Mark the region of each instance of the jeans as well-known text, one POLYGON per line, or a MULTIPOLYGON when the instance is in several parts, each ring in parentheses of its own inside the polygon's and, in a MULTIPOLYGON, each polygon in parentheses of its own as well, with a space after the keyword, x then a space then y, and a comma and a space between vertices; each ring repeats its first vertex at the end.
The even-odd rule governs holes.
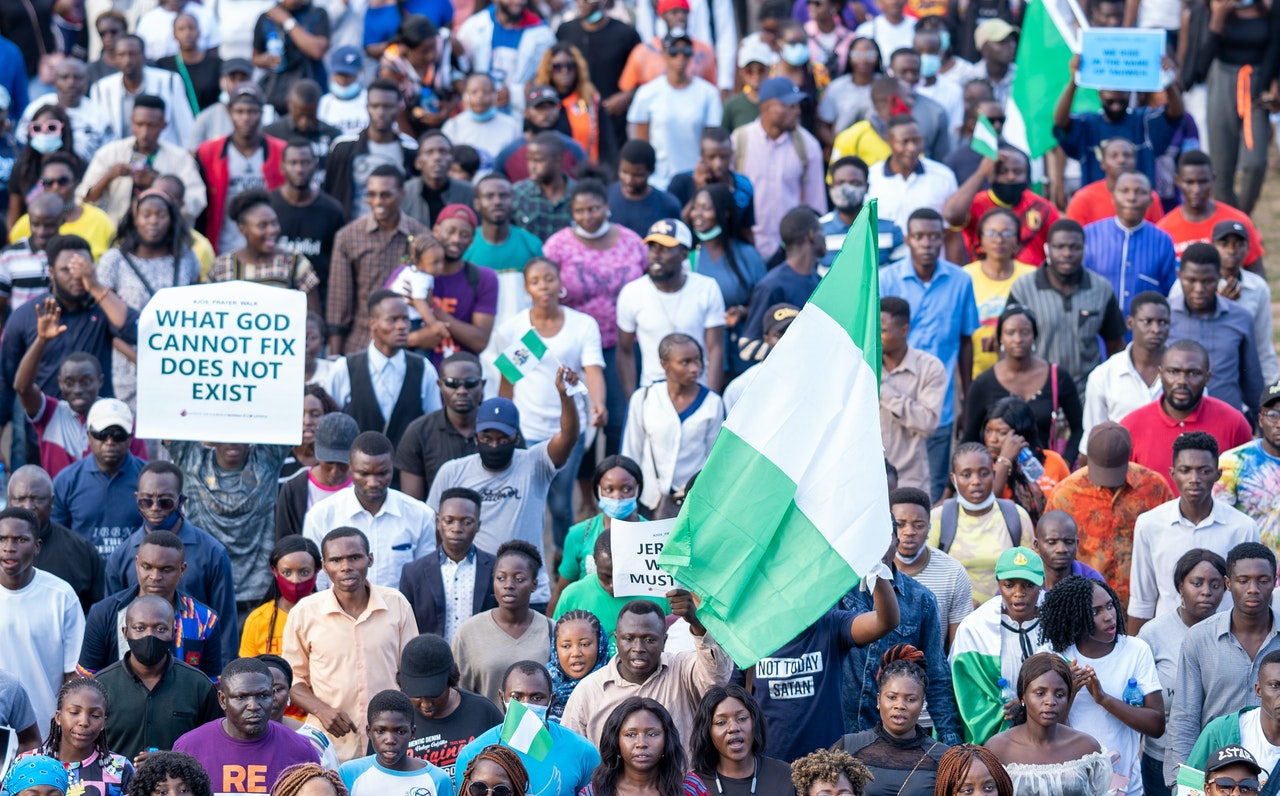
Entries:
POLYGON ((940 425, 926 442, 928 462, 930 470, 931 484, 930 497, 932 502, 937 503, 941 498, 947 484, 950 471, 950 457, 954 426, 954 421, 945 425, 940 425))
MULTIPOLYGON (((585 444, 584 437, 580 436, 566 463, 556 474, 551 483, 547 496, 546 504, 551 516, 551 523, 553 538, 557 549, 563 549, 568 529, 574 523, 573 496, 579 466, 584 456, 585 444)), ((539 443, 528 442, 530 448, 539 443)))
POLYGON ((1144 794, 1148 796, 1172 796, 1172 791, 1166 784, 1164 780, 1163 761, 1158 760, 1144 753, 1141 758, 1140 770, 1144 794))

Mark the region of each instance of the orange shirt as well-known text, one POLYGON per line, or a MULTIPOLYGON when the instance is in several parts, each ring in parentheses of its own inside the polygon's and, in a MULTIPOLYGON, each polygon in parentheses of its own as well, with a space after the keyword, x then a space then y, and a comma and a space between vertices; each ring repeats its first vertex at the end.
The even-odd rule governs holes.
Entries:
MULTIPOLYGON (((662 39, 657 36, 649 41, 640 43, 631 52, 618 83, 620 91, 631 91, 661 75, 666 74, 666 64, 662 39)), ((696 40, 693 43, 694 53, 691 66, 691 73, 695 76, 701 77, 713 85, 717 85, 715 50, 707 43, 696 40)))
MULTIPOLYGON (((1045 457, 1044 466, 1045 474, 1036 482, 1047 501, 1058 484, 1067 478, 1071 473, 1070 468, 1059 453, 1044 447, 1043 452, 1045 457)), ((1007 482, 999 497, 1006 499, 1013 499, 1013 493, 1007 482)))
MULTIPOLYGON (((1066 217, 1074 220, 1084 226, 1095 221, 1115 216, 1114 203, 1104 179, 1089 184, 1079 189, 1072 197, 1067 208, 1066 217)), ((1152 190, 1152 203, 1144 218, 1156 225, 1163 217, 1162 203, 1157 193, 1152 190)))
POLYGON ((1249 247, 1245 260, 1246 265, 1257 261, 1264 253, 1261 236, 1249 217, 1241 211, 1218 200, 1213 214, 1204 221, 1193 223, 1186 220, 1180 208, 1176 208, 1161 219, 1157 226, 1167 232, 1173 239, 1176 255, 1180 260, 1185 249, 1193 243, 1201 242, 1212 243, 1212 228, 1219 222, 1227 220, 1242 223, 1247 230, 1249 247))
POLYGON ((562 100, 562 108, 570 124, 572 138, 580 145, 587 154, 590 163, 594 165, 599 163, 599 105, 597 97, 588 102, 582 98, 576 90, 562 100))

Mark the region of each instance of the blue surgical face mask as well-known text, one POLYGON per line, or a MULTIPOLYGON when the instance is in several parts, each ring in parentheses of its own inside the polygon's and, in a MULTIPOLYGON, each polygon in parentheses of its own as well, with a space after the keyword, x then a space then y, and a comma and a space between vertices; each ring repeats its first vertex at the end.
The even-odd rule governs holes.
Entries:
POLYGON ((598 497, 598 504, 602 512, 613 519, 624 520, 636 512, 638 498, 633 496, 629 498, 614 498, 598 497))
POLYGON ((536 716, 545 724, 547 720, 547 714, 549 709, 549 705, 538 705, 525 702, 520 702, 525 708, 536 716))
POLYGON ((468 109, 467 112, 470 117, 477 122, 487 122, 495 117, 498 111, 498 109, 494 106, 483 112, 478 112, 468 109))
POLYGON ((48 154, 60 150, 63 145, 63 139, 61 133, 42 133, 31 135, 29 141, 31 148, 42 154, 48 154))
POLYGON ((700 241, 709 241, 719 238, 722 234, 722 227, 718 225, 704 232, 695 231, 695 234, 700 241))
POLYGON ((936 54, 929 54, 925 53, 920 55, 921 61, 921 75, 925 78, 931 78, 936 76, 941 69, 942 59, 940 55, 936 54))
POLYGON ((604 11, 601 9, 597 9, 587 16, 585 20, 587 24, 598 24, 604 17, 604 11))
POLYGON ((224 89, 219 93, 218 98, 219 103, 226 105, 230 100, 230 95, 228 91, 224 89))
POLYGON ((794 66, 801 66, 805 65, 809 62, 810 56, 808 44, 804 42, 795 42, 784 45, 781 50, 781 58, 788 64, 794 66))
POLYGON ((350 100, 360 93, 362 86, 358 81, 353 82, 345 86, 331 80, 329 83, 329 92, 341 100, 350 100))
POLYGON ((938 31, 940 42, 941 50, 944 54, 950 51, 951 39, 951 33, 947 30, 943 29, 938 31))

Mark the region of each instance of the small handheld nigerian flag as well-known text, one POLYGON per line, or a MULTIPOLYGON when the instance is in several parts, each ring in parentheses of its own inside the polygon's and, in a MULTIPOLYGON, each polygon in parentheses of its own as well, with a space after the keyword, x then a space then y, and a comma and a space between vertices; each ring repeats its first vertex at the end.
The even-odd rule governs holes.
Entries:
POLYGON ((538 366, 543 357, 547 354, 547 347, 534 329, 531 329, 520 338, 501 352, 495 363, 497 368, 507 381, 514 384, 538 366))
POLYGON ((508 702, 506 715, 500 733, 500 740, 508 746, 539 761, 544 760, 552 748, 553 740, 545 724, 535 713, 517 700, 513 699, 508 702))
POLYGON ((984 115, 979 115, 977 122, 974 127, 971 142, 971 149, 984 157, 994 160, 998 159, 999 138, 990 120, 984 115))
POLYGON ((697 615, 713 637, 742 669, 781 648, 815 622, 858 582, 887 571, 882 561, 891 541, 892 529, 879 418, 880 329, 877 216, 873 200, 863 207, 831 268, 775 348, 757 368, 762 368, 728 417, 659 557, 660 566, 702 600, 697 615))

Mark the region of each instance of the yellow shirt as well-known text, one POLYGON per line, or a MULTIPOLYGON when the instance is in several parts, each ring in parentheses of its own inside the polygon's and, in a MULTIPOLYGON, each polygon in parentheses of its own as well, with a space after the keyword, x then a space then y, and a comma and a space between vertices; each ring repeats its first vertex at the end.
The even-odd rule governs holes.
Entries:
POLYGON ((192 239, 192 251, 196 256, 201 265, 201 276, 200 281, 204 282, 216 259, 214 250, 209 240, 200 232, 194 229, 190 231, 192 239))
POLYGON ((283 647, 282 640, 288 612, 278 609, 275 599, 262 604, 248 615, 245 621, 240 643, 239 657, 253 657, 263 654, 280 654, 283 647), (272 625, 273 614, 275 620, 274 629, 272 625))
POLYGON ((1036 267, 1015 260, 1012 276, 1006 280, 993 280, 982 271, 981 262, 976 261, 964 266, 964 271, 971 276, 980 323, 978 330, 972 335, 973 351, 973 378, 992 367, 998 359, 998 342, 994 339, 997 321, 1005 309, 1013 283, 1020 277, 1034 272, 1036 267), (992 340, 990 352, 983 348, 983 340, 992 340))
MULTIPOLYGON (((89 243, 93 258, 96 262, 110 246, 116 234, 116 227, 104 211, 92 204, 80 204, 82 211, 80 218, 73 222, 64 223, 59 229, 59 235, 77 235, 89 243)), ((21 240, 30 236, 29 216, 25 214, 16 221, 10 232, 10 241, 21 240)))
POLYGON ((874 129, 869 121, 864 120, 856 123, 837 135, 833 143, 831 159, 832 164, 841 157, 853 155, 858 157, 871 166, 886 160, 891 154, 891 148, 874 129))
MULTIPOLYGON (((973 598, 979 605, 999 593, 995 577, 995 566, 1000 554, 1014 546, 999 506, 993 505, 984 514, 970 515, 962 508, 958 510, 956 534, 947 553, 963 564, 970 577, 973 598)), ((927 545, 937 549, 941 538, 941 520, 942 506, 932 508, 927 545)), ((1033 525, 1025 510, 1018 505, 1017 513, 1021 522, 1021 540, 1024 545, 1033 537, 1033 525)))

